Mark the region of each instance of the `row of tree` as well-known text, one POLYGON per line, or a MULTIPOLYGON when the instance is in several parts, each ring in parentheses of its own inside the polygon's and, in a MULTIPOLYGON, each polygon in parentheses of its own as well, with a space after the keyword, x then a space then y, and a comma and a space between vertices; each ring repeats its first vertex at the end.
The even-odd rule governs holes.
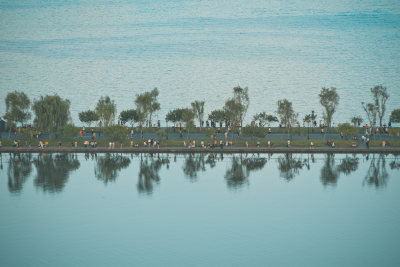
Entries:
MULTIPOLYGON (((70 112, 70 101, 57 95, 49 95, 43 96, 31 103, 26 93, 14 91, 9 93, 5 99, 6 107, 5 117, 10 128, 18 123, 22 125, 31 119, 30 108, 34 112, 35 116, 33 123, 35 127, 41 131, 52 133, 64 126, 71 123, 70 112)), ((243 122, 250 103, 248 89, 238 86, 233 89, 233 96, 227 100, 221 109, 213 110, 208 116, 208 120, 217 123, 228 125, 234 128, 243 126, 243 122)), ((119 121, 123 126, 128 122, 132 128, 136 123, 141 127, 147 125, 151 126, 153 115, 161 109, 158 100, 159 90, 155 87, 153 90, 136 95, 134 102, 136 108, 121 111, 119 115, 119 121)), ((116 104, 108 95, 99 99, 94 110, 87 110, 79 113, 79 120, 90 127, 92 123, 97 123, 101 127, 108 127, 113 125, 117 114, 116 104)), ((289 128, 298 123, 298 114, 294 111, 292 103, 287 99, 282 99, 277 102, 276 116, 262 112, 254 115, 253 120, 259 122, 258 125, 263 127, 268 123, 280 121, 281 125, 289 128)), ((184 123, 187 129, 194 126, 194 120, 198 120, 200 128, 204 125, 204 101, 195 100, 188 108, 179 108, 169 111, 165 118, 167 122, 184 123)), ((389 97, 386 87, 381 86, 371 87, 372 103, 361 103, 371 127, 376 126, 378 118, 381 126, 386 109, 386 103, 389 97)), ((323 108, 323 118, 326 126, 331 126, 333 116, 339 104, 340 98, 335 87, 327 88, 323 87, 319 95, 320 103, 323 108)), ((303 122, 308 124, 316 122, 317 115, 313 111, 303 117, 303 122)), ((400 122, 400 108, 392 112, 390 119, 393 122, 400 122)), ((364 122, 360 116, 354 116, 351 122, 356 125, 364 122)))

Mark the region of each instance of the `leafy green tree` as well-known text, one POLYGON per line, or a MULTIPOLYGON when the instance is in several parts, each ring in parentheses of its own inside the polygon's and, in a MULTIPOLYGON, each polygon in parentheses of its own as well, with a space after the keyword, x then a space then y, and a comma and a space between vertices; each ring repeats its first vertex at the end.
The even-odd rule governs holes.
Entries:
POLYGON ((79 132, 77 128, 72 124, 66 124, 66 125, 58 127, 57 131, 57 135, 59 136, 66 137, 73 137, 77 136, 79 132))
POLYGON ((117 110, 116 109, 116 105, 113 100, 111 100, 109 96, 104 96, 106 97, 101 97, 98 101, 96 108, 96 113, 98 114, 99 118, 102 123, 102 126, 107 127, 113 124, 117 110))
POLYGON ((128 110, 121 111, 119 118, 119 119, 123 125, 124 124, 127 122, 133 127, 134 123, 139 121, 139 117, 137 111, 134 109, 130 109, 128 110))
POLYGON ((200 130, 202 127, 202 123, 204 115, 204 106, 205 102, 203 101, 194 101, 196 102, 192 102, 191 105, 196 119, 197 118, 199 122, 200 130))
POLYGON ((183 110, 182 116, 182 120, 185 124, 185 127, 187 132, 187 136, 188 136, 190 129, 194 127, 194 117, 195 115, 192 109, 187 108, 183 110))
POLYGON ((380 86, 376 86, 370 89, 373 96, 374 102, 377 110, 377 114, 379 119, 380 125, 382 125, 382 120, 384 116, 386 109, 386 103, 389 97, 389 95, 387 92, 387 88, 382 86, 383 85, 378 85, 380 86))
POLYGON ((89 128, 92 125, 90 124, 99 120, 99 116, 98 115, 95 111, 89 110, 86 111, 81 112, 77 115, 79 115, 79 120, 82 122, 87 124, 89 128))
POLYGON ((227 114, 226 113, 224 109, 219 109, 221 110, 215 110, 210 113, 208 117, 208 119, 212 121, 221 123, 222 122, 228 120, 227 114))
POLYGON ((261 112, 263 113, 259 113, 253 116, 253 120, 255 121, 259 121, 261 126, 264 127, 267 123, 276 122, 278 121, 278 118, 276 116, 270 115, 265 112, 261 112))
POLYGON ((339 124, 337 130, 343 134, 346 138, 347 139, 350 135, 350 137, 355 136, 357 136, 359 132, 359 128, 355 126, 350 125, 350 123, 341 123, 343 124, 339 124))
POLYGON ((70 102, 68 99, 64 100, 57 95, 46 95, 45 97, 41 96, 39 99, 34 101, 32 108, 35 114, 35 118, 34 123, 38 129, 49 132, 50 139, 53 132, 57 131, 58 128, 67 124, 70 119, 70 102))
POLYGON ((394 110, 393 110, 390 117, 390 121, 396 123, 400 123, 400 109, 396 109, 394 110))
POLYGON ((242 88, 238 86, 234 88, 233 87, 234 95, 233 99, 235 103, 234 107, 236 107, 238 114, 237 114, 239 122, 242 127, 244 118, 249 106, 249 105, 248 87, 242 88))
POLYGON ((28 121, 31 117, 31 113, 29 111, 30 105, 30 101, 26 94, 23 92, 19 92, 15 91, 7 94, 5 101, 6 107, 6 112, 5 117, 7 121, 8 127, 11 127, 17 122, 21 123, 21 127, 22 126, 24 122, 28 121))
POLYGON ((298 116, 298 113, 295 113, 292 106, 292 102, 291 102, 286 99, 282 99, 284 100, 279 100, 277 103, 278 107, 277 111, 276 111, 281 121, 282 126, 283 125, 290 126, 295 123, 296 120, 298 116))
POLYGON ((239 112, 240 108, 241 108, 239 103, 234 100, 236 99, 230 98, 232 99, 228 99, 225 103, 224 109, 225 113, 226 116, 231 123, 233 127, 237 126, 241 121, 240 115, 239 112))
POLYGON ((331 126, 332 118, 337 108, 339 101, 340 98, 336 91, 336 88, 332 87, 330 89, 328 88, 323 87, 319 95, 320 99, 320 103, 323 107, 325 110, 323 114, 324 119, 329 127, 331 126))
POLYGON ((128 136, 129 132, 129 130, 127 127, 119 125, 111 125, 113 126, 105 127, 103 130, 104 134, 108 137, 117 140, 121 140, 128 136))
POLYGON ((156 88, 155 88, 151 91, 136 95, 135 103, 137 108, 137 112, 143 115, 138 117, 142 120, 140 122, 143 124, 145 120, 151 121, 152 117, 152 116, 156 111, 160 110, 160 104, 157 100, 159 93, 158 89, 156 88))
POLYGON ((352 116, 351 122, 352 122, 354 126, 359 126, 363 121, 363 119, 359 116, 354 116, 353 118, 352 116))
POLYGON ((304 122, 307 123, 307 124, 309 128, 311 121, 312 123, 311 115, 312 114, 306 114, 304 118, 303 119, 304 122))
POLYGON ((367 103, 361 102, 362 106, 366 114, 369 121, 371 127, 375 127, 377 115, 377 107, 375 104, 371 103, 367 103))
POLYGON ((182 117, 185 110, 186 109, 178 108, 170 111, 169 111, 167 115, 166 116, 166 121, 170 121, 174 123, 174 124, 178 122, 183 122, 182 117))

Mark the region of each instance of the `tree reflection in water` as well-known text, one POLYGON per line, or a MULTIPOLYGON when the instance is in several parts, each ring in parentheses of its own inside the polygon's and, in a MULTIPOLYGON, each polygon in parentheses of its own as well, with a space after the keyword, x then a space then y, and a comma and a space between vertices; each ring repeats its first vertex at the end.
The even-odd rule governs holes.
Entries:
POLYGON ((301 159, 299 159, 293 158, 292 154, 288 153, 287 152, 284 156, 280 156, 278 159, 278 168, 280 172, 280 176, 284 178, 288 181, 292 180, 298 173, 299 175, 299 170, 302 169, 304 163, 303 163, 301 159))
POLYGON ((95 170, 95 176, 106 184, 112 181, 113 183, 116 179, 120 170, 128 167, 131 161, 130 161, 129 157, 115 154, 110 154, 108 153, 103 156, 97 158, 97 164, 95 170))
POLYGON ((336 185, 339 177, 339 173, 335 164, 334 154, 327 154, 326 157, 324 165, 321 169, 321 173, 320 177, 321 181, 324 186, 329 185, 336 185))
POLYGON ((343 174, 348 175, 357 170, 358 168, 359 161, 357 157, 353 156, 354 157, 350 157, 346 156, 346 158, 342 159, 340 164, 338 166, 338 171, 343 174))
POLYGON ((187 177, 192 181, 195 181, 197 178, 197 173, 200 171, 206 171, 205 166, 204 155, 202 154, 189 154, 187 158, 185 154, 185 160, 183 168, 182 168, 185 175, 187 177))
POLYGON ((372 157, 368 171, 364 179, 364 183, 363 184, 367 183, 369 185, 374 186, 377 188, 384 186, 386 186, 388 177, 388 174, 386 168, 386 163, 385 156, 382 154, 377 155, 373 154, 372 157))
POLYGON ((69 173, 79 168, 80 163, 76 156, 72 154, 50 154, 48 155, 38 155, 36 159, 35 158, 33 162, 36 167, 37 171, 37 176, 34 182, 37 187, 42 188, 43 191, 54 192, 60 192, 64 187, 69 177, 69 173))
POLYGON ((139 193, 143 193, 150 194, 153 192, 153 183, 159 183, 160 179, 159 172, 163 164, 168 166, 170 162, 168 157, 161 157, 158 155, 156 160, 151 156, 145 158, 141 157, 140 167, 140 171, 139 171, 137 188, 139 193))
POLYGON ((27 177, 31 174, 32 168, 31 159, 32 161, 32 155, 28 153, 29 154, 10 154, 8 169, 7 176, 8 174, 8 188, 10 192, 15 193, 20 193, 23 187, 23 185, 26 181, 27 177))
POLYGON ((393 156, 395 157, 394 160, 391 161, 389 165, 392 170, 400 170, 400 162, 398 162, 398 159, 397 154, 393 156))
POLYGON ((242 159, 242 155, 237 156, 232 156, 232 163, 230 168, 228 168, 224 176, 227 181, 228 188, 238 189, 244 185, 249 183, 248 178, 251 171, 260 170, 266 165, 267 159, 265 158, 257 158, 255 157, 242 159))

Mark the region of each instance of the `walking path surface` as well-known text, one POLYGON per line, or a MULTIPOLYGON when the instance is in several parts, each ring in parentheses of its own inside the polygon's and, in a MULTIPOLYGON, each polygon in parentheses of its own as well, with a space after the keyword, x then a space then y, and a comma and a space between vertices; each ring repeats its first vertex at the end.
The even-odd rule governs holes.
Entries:
POLYGON ((95 148, 83 147, 46 147, 42 149, 38 147, 0 147, 0 153, 81 153, 365 153, 400 153, 400 147, 369 147, 371 148, 363 147, 338 147, 334 148, 330 147, 317 147, 313 148, 307 147, 247 147, 249 148, 241 147, 225 147, 221 149, 220 147, 206 149, 206 148, 197 147, 193 148, 181 147, 120 147, 116 148, 100 147, 95 148))

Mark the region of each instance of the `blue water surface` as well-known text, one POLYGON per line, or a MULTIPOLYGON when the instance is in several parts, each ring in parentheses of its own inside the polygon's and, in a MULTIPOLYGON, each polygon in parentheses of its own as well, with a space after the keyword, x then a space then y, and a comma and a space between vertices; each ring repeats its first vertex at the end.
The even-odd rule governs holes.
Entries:
POLYGON ((400 185, 399 174, 400 162, 398 157, 391 155, 317 155, 299 154, 223 155, 217 154, 175 155, 115 154, 73 154, 2 154, 0 160, 0 266, 253 266, 398 266, 400 262, 398 251, 400 236, 400 211, 398 207, 400 185))
MULTIPOLYGON (((355 115, 362 115, 367 122, 360 102, 372 102, 369 88, 380 84, 387 87, 390 96, 384 121, 388 121, 389 113, 400 105, 400 2, 396 0, 374 1, 264 1, 260 0, 244 1, 96 1, 36 1, 32 0, 10 1, 0 0, 0 100, 13 90, 23 90, 32 98, 37 98, 41 95, 56 93, 71 100, 72 120, 78 124, 78 112, 94 107, 100 96, 109 95, 117 103, 118 111, 134 107, 135 94, 159 87, 161 108, 154 118, 164 121, 166 113, 171 109, 188 106, 192 100, 206 100, 205 113, 222 107, 224 103, 232 94, 232 88, 238 85, 249 87, 250 105, 246 119, 247 123, 256 112, 275 113, 278 99, 286 98, 293 102, 294 110, 300 113, 300 119, 313 110, 322 120, 322 109, 319 103, 318 95, 322 87, 336 87, 341 98, 339 107, 333 118, 335 123, 347 121, 355 115)), ((0 114, 5 113, 5 106, 0 104, 0 114)))

